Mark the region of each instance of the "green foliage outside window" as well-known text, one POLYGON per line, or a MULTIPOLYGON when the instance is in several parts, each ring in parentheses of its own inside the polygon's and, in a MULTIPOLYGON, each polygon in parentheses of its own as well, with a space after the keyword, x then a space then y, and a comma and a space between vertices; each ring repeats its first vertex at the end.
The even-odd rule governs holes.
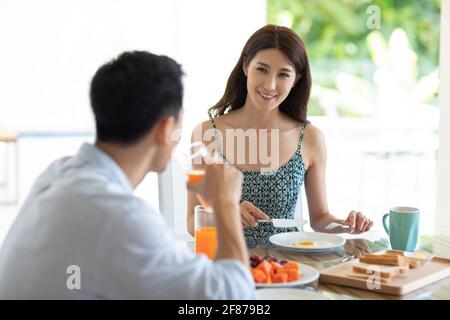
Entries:
POLYGON ((412 74, 403 83, 399 82, 399 91, 411 92, 422 91, 415 98, 415 103, 422 105, 435 106, 438 83, 437 71, 439 59, 440 0, 417 0, 412 1, 396 0, 268 0, 268 22, 288 26, 297 32, 305 42, 308 52, 315 86, 309 110, 311 115, 320 115, 325 113, 320 103, 324 95, 339 95, 344 92, 351 93, 351 86, 356 98, 367 102, 367 108, 356 108, 349 103, 340 101, 333 106, 339 116, 371 116, 377 109, 375 100, 380 100, 377 94, 381 94, 380 84, 376 80, 376 75, 403 61, 393 61, 379 57, 399 56, 404 51, 409 58, 409 63, 402 72, 412 74), (379 10, 379 29, 371 30, 367 22, 371 15, 370 6, 379 10))

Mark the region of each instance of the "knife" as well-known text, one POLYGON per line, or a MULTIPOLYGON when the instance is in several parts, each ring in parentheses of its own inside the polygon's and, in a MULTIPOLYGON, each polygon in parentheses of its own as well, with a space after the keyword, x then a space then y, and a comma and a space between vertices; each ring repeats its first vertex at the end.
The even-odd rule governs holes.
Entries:
POLYGON ((257 220, 257 223, 272 223, 275 228, 284 228, 297 227, 299 230, 303 228, 301 227, 307 223, 307 221, 306 220, 294 219, 272 219, 268 220, 257 220))

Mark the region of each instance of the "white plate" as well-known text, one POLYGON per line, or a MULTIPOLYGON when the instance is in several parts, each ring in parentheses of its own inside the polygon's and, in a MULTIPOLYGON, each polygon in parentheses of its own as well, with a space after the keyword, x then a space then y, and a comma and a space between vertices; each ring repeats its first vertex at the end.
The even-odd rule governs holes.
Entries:
POLYGON ((322 252, 337 248, 345 244, 346 240, 339 236, 332 234, 313 232, 289 232, 285 233, 281 233, 273 235, 269 239, 271 243, 278 246, 283 247, 289 250, 300 252, 322 252), (295 245, 293 243, 299 242, 314 242, 314 245, 307 246, 295 245))
POLYGON ((300 268, 301 276, 299 280, 289 282, 281 283, 275 283, 269 284, 257 283, 256 286, 258 288, 277 288, 297 286, 304 285, 312 282, 318 279, 320 274, 318 270, 308 265, 299 263, 300 268))
POLYGON ((261 289, 257 290, 255 294, 257 300, 328 300, 328 298, 322 294, 318 292, 307 290, 295 288, 276 288, 278 289, 272 288, 274 289, 261 289))

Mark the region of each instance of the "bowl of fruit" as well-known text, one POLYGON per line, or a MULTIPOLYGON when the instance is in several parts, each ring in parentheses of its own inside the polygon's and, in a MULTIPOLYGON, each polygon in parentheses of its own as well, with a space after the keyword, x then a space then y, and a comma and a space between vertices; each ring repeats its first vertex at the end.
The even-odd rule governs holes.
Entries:
POLYGON ((288 287, 304 285, 312 282, 318 279, 319 275, 319 271, 316 269, 308 265, 302 264, 292 260, 279 260, 273 257, 268 256, 260 257, 256 255, 252 255, 250 258, 251 271, 256 287, 288 287))

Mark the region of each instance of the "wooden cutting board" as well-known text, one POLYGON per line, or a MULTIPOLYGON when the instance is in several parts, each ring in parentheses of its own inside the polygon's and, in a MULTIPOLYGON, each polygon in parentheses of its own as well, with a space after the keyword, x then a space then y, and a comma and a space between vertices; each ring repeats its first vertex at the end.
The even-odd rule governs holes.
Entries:
MULTIPOLYGON (((353 265, 359 263, 359 258, 321 271, 320 274, 319 282, 339 285, 357 288, 370 291, 394 295, 403 295, 450 276, 450 260, 438 257, 434 257, 430 262, 415 269, 410 269, 408 273, 393 278, 388 284, 376 283, 370 280, 352 278, 348 276, 353 270, 353 265)), ((381 254, 384 252, 377 252, 381 254)))

